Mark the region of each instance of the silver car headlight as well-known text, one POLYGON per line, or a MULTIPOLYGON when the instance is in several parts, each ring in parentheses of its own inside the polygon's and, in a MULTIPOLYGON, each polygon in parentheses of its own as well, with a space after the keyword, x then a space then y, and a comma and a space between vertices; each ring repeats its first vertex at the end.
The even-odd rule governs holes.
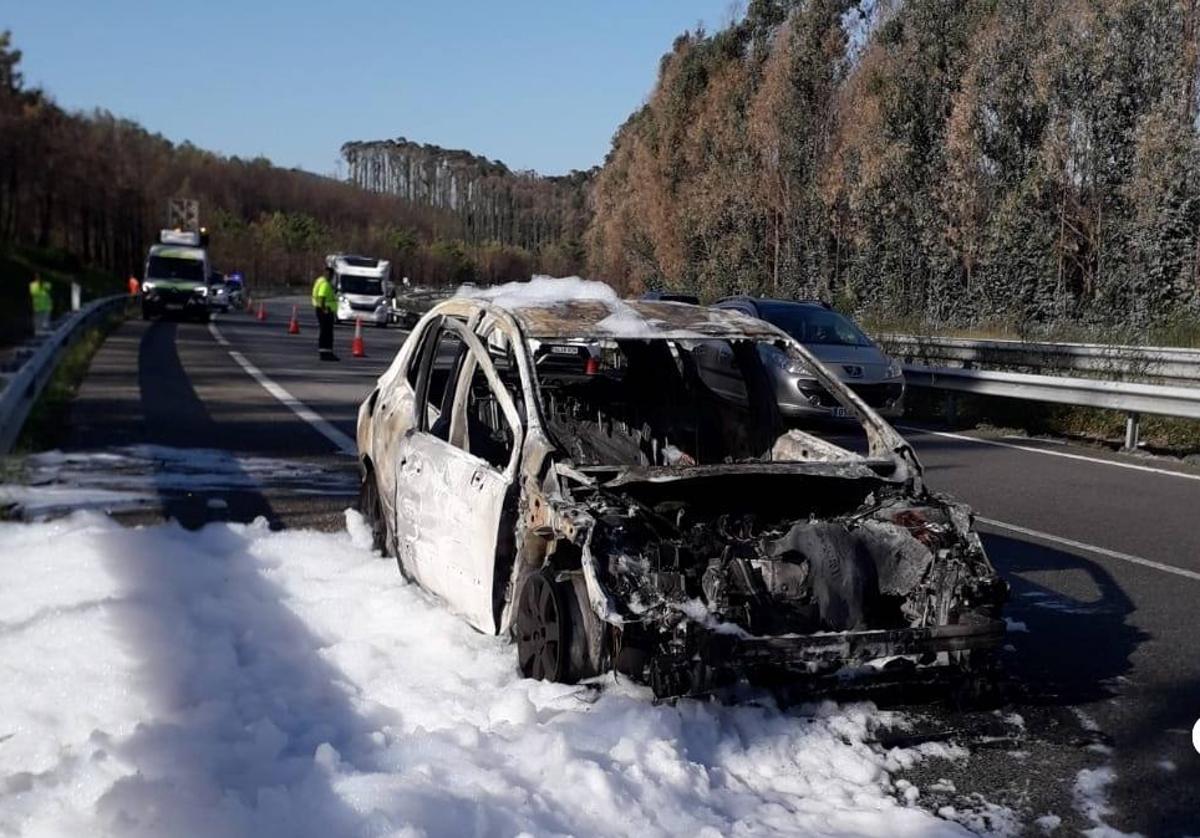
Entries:
POLYGON ((889 359, 889 363, 886 372, 885 377, 889 379, 900 378, 903 374, 903 368, 899 361, 895 359, 889 359))
POLYGON ((205 286, 198 286, 194 289, 194 293, 202 297, 207 297, 209 289, 205 286))
POLYGON ((141 289, 143 292, 147 292, 155 290, 156 284, 152 281, 146 281, 142 283, 141 289))

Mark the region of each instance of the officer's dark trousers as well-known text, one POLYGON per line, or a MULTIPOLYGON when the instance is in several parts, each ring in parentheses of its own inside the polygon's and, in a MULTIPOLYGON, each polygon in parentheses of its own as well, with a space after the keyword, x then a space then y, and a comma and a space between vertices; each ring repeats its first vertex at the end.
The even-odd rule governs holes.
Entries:
POLYGON ((328 309, 320 308, 314 308, 318 323, 318 348, 320 353, 331 353, 333 349, 333 341, 334 313, 328 309))

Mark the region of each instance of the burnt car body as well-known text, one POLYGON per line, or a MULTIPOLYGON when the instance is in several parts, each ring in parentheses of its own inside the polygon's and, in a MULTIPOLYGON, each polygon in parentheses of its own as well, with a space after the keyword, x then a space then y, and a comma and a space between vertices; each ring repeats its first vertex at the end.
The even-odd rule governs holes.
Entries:
POLYGON ((671 303, 595 298, 547 304, 543 288, 535 305, 512 299, 455 298, 437 305, 419 323, 358 413, 358 441, 363 481, 362 505, 378 548, 397 559, 403 574, 437 595, 483 633, 514 634, 520 670, 527 676, 570 682, 615 669, 648 683, 659 697, 701 693, 738 681, 805 683, 867 670, 907 678, 926 672, 975 672, 1005 633, 999 612, 1008 590, 984 554, 967 508, 926 490, 918 461, 904 439, 799 344, 768 323, 731 312, 671 303), (763 342, 803 364, 863 426, 865 451, 858 452, 783 424, 759 347, 763 342), (705 384, 697 351, 730 350, 742 372, 745 399, 727 399, 705 384), (537 346, 586 345, 599 359, 587 375, 539 369, 537 346))

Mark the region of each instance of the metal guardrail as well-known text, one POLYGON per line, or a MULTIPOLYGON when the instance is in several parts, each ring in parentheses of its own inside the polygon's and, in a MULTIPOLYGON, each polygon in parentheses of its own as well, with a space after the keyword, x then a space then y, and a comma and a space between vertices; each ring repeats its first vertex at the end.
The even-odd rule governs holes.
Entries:
POLYGON ((0 455, 10 452, 31 409, 52 376, 63 351, 73 345, 88 326, 125 304, 130 297, 122 294, 110 296, 93 301, 58 324, 53 332, 49 333, 33 353, 8 379, 0 395, 0 455))
MULTIPOLYGON (((1134 449, 1138 443, 1140 415, 1152 414, 1200 420, 1200 349, 986 339, 974 339, 888 334, 878 339, 889 352, 905 361, 906 379, 910 385, 957 392, 1115 410, 1126 413, 1125 448, 1134 449), (978 366, 1015 368, 1022 371, 982 369, 978 366), (1086 373, 1095 377, 1069 377, 1064 372, 1086 373), (1057 374, 1031 374, 1028 370, 1053 372, 1057 374)), ((948 416, 956 409, 952 397, 947 406, 948 416)))
MULTIPOLYGON (((924 387, 973 394, 1118 410, 1126 414, 1125 448, 1133 450, 1138 446, 1140 414, 1152 414, 1200 420, 1200 387, 1186 387, 1130 382, 955 368, 936 368, 907 364, 904 368, 907 383, 911 386, 924 387)), ((954 411, 952 402, 948 411, 954 411)))
POLYGON ((1200 349, 1081 343, 1059 343, 991 339, 987 340, 889 334, 879 337, 880 341, 890 353, 910 363, 940 368, 946 361, 965 367, 1014 367, 1029 370, 1046 370, 1102 374, 1109 378, 1200 385, 1200 349))

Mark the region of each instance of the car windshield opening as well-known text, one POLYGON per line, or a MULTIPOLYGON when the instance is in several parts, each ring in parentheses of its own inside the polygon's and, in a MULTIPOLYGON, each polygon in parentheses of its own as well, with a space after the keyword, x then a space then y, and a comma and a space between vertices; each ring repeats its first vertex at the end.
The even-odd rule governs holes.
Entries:
POLYGON ((785 304, 781 305, 764 305, 760 307, 763 318, 778 327, 803 344, 858 346, 868 346, 871 342, 852 322, 837 312, 808 305, 785 304))
POLYGON ((150 256, 146 277, 153 280, 181 280, 199 282, 203 282, 205 278, 204 265, 202 261, 168 256, 150 256))
MULTIPOLYGON (((551 435, 579 466, 684 466, 805 459, 782 443, 799 424, 784 417, 779 404, 782 391, 795 390, 795 398, 841 406, 842 402, 817 381, 803 357, 771 342, 748 340, 650 340, 563 341, 536 347, 534 354, 544 415, 551 435)), ((810 431, 838 448, 836 452, 814 441, 808 449, 820 448, 824 459, 838 459, 868 450, 862 424, 846 421, 797 431, 808 438, 810 431)))
POLYGON ((382 295, 382 281, 376 278, 342 275, 339 282, 341 293, 378 296, 382 295))

